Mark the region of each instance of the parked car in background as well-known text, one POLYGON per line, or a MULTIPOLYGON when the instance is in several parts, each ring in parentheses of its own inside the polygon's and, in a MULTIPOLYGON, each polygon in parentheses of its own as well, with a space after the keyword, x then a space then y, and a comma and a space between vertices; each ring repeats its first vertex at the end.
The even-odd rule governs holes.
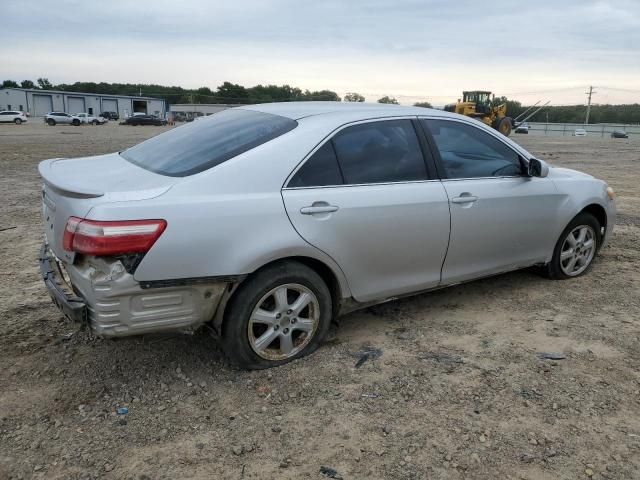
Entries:
POLYGON ((119 120, 119 115, 117 112, 111 111, 109 112, 103 112, 99 115, 102 117, 108 120, 119 120))
POLYGON ((623 130, 614 130, 611 134, 611 138, 629 138, 627 133, 623 130))
POLYGON ((166 125, 167 121, 153 115, 143 114, 134 114, 126 119, 124 123, 126 125, 152 125, 159 126, 166 125))
MULTIPOLYGON (((42 197, 46 241, 41 252, 41 273, 54 303, 69 317, 89 324, 98 335, 114 337, 168 330, 190 331, 206 323, 219 337, 230 361, 246 368, 264 368, 278 365, 312 352, 320 345, 336 315, 384 301, 535 265, 552 279, 572 279, 587 272, 601 246, 611 237, 616 211, 613 191, 604 181, 568 168, 553 168, 495 130, 471 118, 438 110, 377 104, 341 104, 333 101, 252 105, 229 109, 154 137, 118 153, 85 158, 44 160, 38 167, 44 182, 42 197)), ((564 287, 578 290, 580 283, 564 287)))
POLYGON ((0 123, 14 123, 19 125, 28 121, 28 117, 26 116, 24 112, 18 111, 0 111, 0 123))
POLYGON ((44 122, 51 126, 54 126, 58 124, 68 124, 72 125, 77 126, 81 124, 81 120, 77 117, 73 115, 63 112, 51 112, 44 116, 44 122))
POLYGON ((580 137, 587 136, 587 131, 583 128, 578 128, 574 130, 573 136, 580 137))
POLYGON ((526 134, 530 133, 529 132, 530 127, 527 123, 523 123, 523 124, 518 125, 515 130, 515 133, 526 134))
POLYGON ((80 119, 81 123, 88 124, 99 125, 104 125, 107 121, 106 119, 100 116, 94 116, 87 113, 77 113, 73 115, 80 119))

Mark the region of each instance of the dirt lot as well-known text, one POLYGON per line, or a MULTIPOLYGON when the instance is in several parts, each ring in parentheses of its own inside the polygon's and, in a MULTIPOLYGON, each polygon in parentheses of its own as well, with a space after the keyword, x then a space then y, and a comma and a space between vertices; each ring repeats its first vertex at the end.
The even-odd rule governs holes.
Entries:
POLYGON ((526 270, 372 308, 346 316, 323 347, 311 357, 271 371, 247 372, 229 369, 209 335, 148 337, 103 341, 66 323, 50 301, 38 274, 36 258, 41 239, 38 161, 46 158, 97 154, 119 150, 164 130, 159 127, 46 127, 39 124, 0 126, 0 285, 0 478, 100 478, 145 479, 168 478, 322 478, 321 467, 331 467, 344 479, 507 478, 519 479, 640 478, 640 139, 622 140, 521 135, 513 137, 550 163, 580 169, 607 180, 617 193, 620 218, 613 237, 587 276, 564 282, 547 281, 526 270), (367 345, 382 349, 382 356, 356 369, 354 354, 367 345), (539 360, 535 352, 565 352, 566 360, 539 360), (129 407, 128 415, 117 416, 116 407, 129 407))

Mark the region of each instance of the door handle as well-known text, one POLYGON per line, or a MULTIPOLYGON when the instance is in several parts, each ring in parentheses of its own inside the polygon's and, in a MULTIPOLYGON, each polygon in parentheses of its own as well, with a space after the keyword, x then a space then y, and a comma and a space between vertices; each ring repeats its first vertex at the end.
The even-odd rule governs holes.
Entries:
POLYGON ((451 198, 451 202, 454 203, 459 204, 472 203, 478 200, 478 198, 479 197, 468 194, 462 194, 458 197, 451 198))
MULTIPOLYGON (((314 203, 314 205, 310 206, 302 207, 299 212, 304 215, 311 215, 316 214, 331 213, 336 211, 340 208, 338 206, 323 204, 318 205, 314 203)), ((319 203, 321 202, 316 202, 319 203)))

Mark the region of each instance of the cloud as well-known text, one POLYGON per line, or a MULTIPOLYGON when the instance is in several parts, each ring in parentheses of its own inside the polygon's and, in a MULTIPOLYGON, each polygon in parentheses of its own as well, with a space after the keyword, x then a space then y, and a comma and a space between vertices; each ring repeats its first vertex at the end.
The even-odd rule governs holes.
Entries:
MULTIPOLYGON (((354 90, 369 96, 388 94, 410 99, 426 97, 436 101, 457 96, 463 88, 484 88, 499 92, 520 92, 581 86, 593 83, 635 89, 640 75, 640 3, 634 0, 602 1, 575 0, 523 2, 459 0, 375 0, 354 2, 289 0, 216 2, 203 1, 123 1, 95 2, 60 0, 54 3, 25 0, 2 4, 4 27, 0 33, 0 61, 5 76, 18 79, 47 76, 56 83, 80 80, 177 84, 189 87, 216 86, 226 80, 248 85, 259 83, 287 83, 307 89, 330 88, 342 93, 354 90)), ((557 98, 568 99, 566 92, 557 98)))

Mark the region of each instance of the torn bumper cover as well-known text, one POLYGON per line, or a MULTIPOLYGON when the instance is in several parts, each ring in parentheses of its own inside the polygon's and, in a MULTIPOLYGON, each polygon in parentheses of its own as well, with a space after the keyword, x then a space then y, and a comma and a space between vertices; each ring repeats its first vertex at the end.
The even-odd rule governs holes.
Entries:
POLYGON ((46 287, 53 302, 65 316, 75 323, 82 323, 86 321, 87 317, 87 308, 84 300, 76 295, 71 287, 65 280, 56 259, 49 254, 47 245, 43 244, 39 256, 40 270, 46 287))
POLYGON ((125 336, 166 331, 191 331, 212 319, 228 284, 223 282, 200 283, 191 285, 179 285, 154 288, 143 288, 125 268, 118 258, 78 257, 73 265, 61 266, 45 244, 40 252, 40 267, 46 286, 53 301, 65 315, 74 321, 87 322, 96 334, 107 337, 125 336), (70 282, 65 281, 61 268, 64 268, 70 282))

